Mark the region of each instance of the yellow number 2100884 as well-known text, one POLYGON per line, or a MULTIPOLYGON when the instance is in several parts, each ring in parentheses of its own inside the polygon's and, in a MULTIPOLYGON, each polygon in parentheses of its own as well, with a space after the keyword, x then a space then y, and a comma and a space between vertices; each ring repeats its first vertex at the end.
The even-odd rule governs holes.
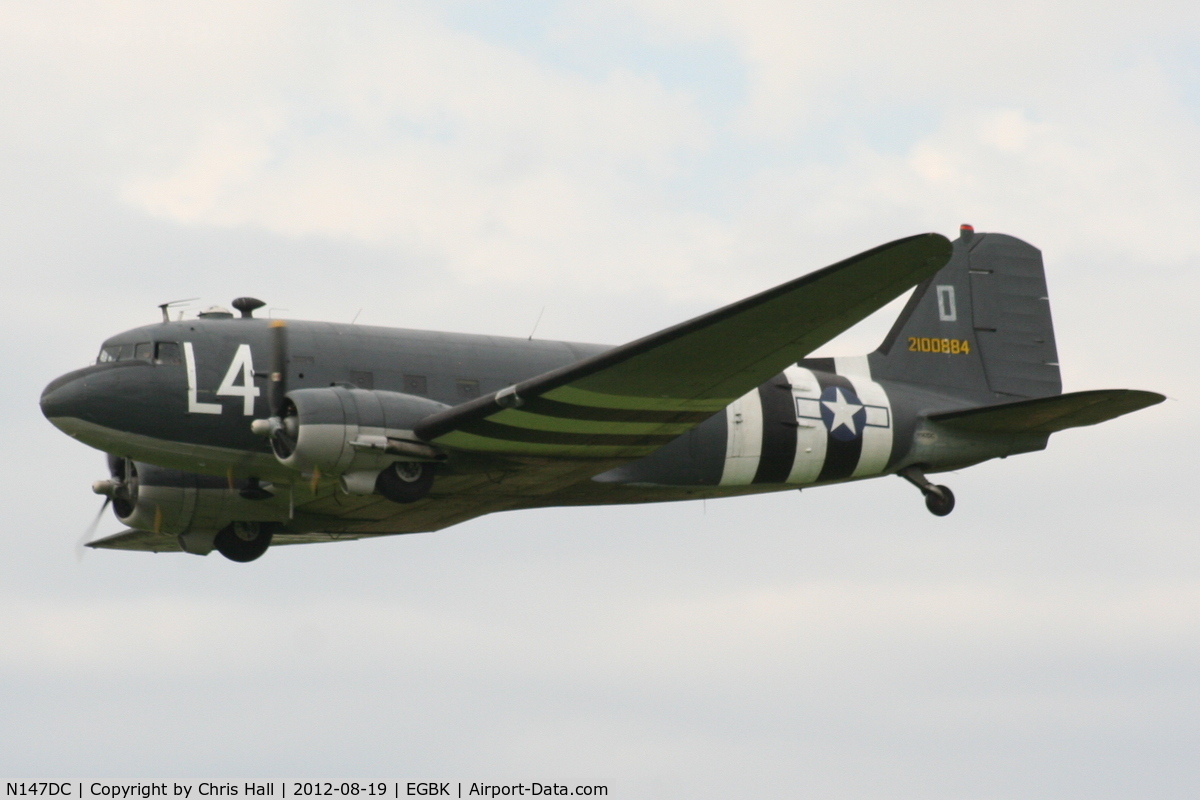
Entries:
POLYGON ((915 337, 908 337, 908 350, 914 352, 942 353, 951 354, 968 354, 972 351, 968 340, 963 340, 943 338, 915 337))

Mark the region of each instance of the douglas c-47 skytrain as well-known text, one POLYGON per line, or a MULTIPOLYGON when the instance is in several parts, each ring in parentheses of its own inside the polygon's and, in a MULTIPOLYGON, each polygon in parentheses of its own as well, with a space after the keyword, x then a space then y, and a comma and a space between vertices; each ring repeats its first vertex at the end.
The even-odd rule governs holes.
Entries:
POLYGON ((1051 432, 1104 421, 1163 401, 1162 394, 1122 389, 1063 393, 1040 250, 1005 234, 976 234, 966 225, 955 242, 933 233, 898 240, 633 342, 616 347, 252 317, 262 301, 243 297, 232 302, 240 316, 214 308, 191 320, 164 320, 105 340, 96 363, 51 381, 40 398, 44 416, 67 434, 108 454, 110 477, 93 484, 128 530, 90 543, 90 547, 206 554, 215 549, 234 561, 252 561, 274 544, 298 544, 437 530, 491 512, 535 507, 656 502, 779 491, 889 475, 901 476, 920 490, 931 513, 945 516, 955 507, 953 493, 925 476, 1045 447, 1051 432), (868 356, 807 359, 814 350, 912 288, 916 289, 884 342, 868 356))

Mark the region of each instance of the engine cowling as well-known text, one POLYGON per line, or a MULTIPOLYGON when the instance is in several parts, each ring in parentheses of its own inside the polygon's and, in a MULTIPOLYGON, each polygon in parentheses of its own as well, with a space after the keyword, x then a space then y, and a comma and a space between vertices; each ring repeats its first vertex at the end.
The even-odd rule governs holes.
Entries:
POLYGON ((289 495, 285 492, 268 493, 266 499, 250 499, 238 490, 245 487, 246 481, 241 480, 231 489, 228 479, 165 468, 128 459, 110 458, 111 480, 98 482, 94 490, 112 497, 114 514, 120 522, 131 528, 175 536, 185 551, 203 555, 212 550, 215 533, 236 521, 246 524, 287 522, 289 515, 289 495))
POLYGON ((444 457, 439 451, 417 440, 412 431, 417 422, 450 406, 426 398, 395 392, 334 386, 327 388, 298 389, 288 393, 280 418, 271 431, 272 446, 279 461, 286 466, 304 473, 318 470, 326 476, 378 472, 398 461, 437 461, 444 457))

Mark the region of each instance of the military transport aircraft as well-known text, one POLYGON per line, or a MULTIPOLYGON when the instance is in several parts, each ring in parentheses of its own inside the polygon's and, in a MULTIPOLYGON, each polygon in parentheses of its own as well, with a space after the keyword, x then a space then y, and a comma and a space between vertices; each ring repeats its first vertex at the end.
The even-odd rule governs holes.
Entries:
POLYGON ((1161 402, 1161 394, 1124 389, 1063 393, 1040 250, 1016 238, 962 228, 956 241, 931 233, 894 241, 717 310, 619 347, 253 317, 264 302, 247 296, 232 301, 241 318, 219 307, 173 322, 164 303, 162 321, 105 340, 96 363, 51 381, 40 398, 44 415, 63 432, 108 454, 110 477, 92 485, 129 530, 90 542, 90 547, 206 554, 215 549, 234 561, 253 561, 271 546, 437 530, 487 513, 532 507, 632 503, 723 497, 896 475, 916 485, 933 515, 950 514, 955 496, 925 475, 1045 448, 1051 432, 1096 423, 1161 402), (915 286, 915 290, 884 342, 870 355, 847 358, 805 358, 817 348, 915 286))

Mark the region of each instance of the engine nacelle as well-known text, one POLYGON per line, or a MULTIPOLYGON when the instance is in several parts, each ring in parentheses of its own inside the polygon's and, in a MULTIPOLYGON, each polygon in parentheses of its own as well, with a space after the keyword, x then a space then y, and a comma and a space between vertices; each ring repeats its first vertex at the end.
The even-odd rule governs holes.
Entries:
POLYGON ((298 389, 288 393, 282 420, 272 434, 272 444, 276 456, 282 464, 301 472, 317 470, 326 475, 343 475, 349 473, 377 473, 397 461, 437 461, 443 457, 436 449, 418 441, 411 430, 417 422, 450 406, 426 398, 396 392, 359 389, 335 386, 327 388, 298 389))
POLYGON ((113 510, 120 522, 131 528, 176 536, 184 551, 204 555, 212 550, 214 534, 234 521, 249 523, 286 522, 289 517, 289 497, 286 491, 269 494, 263 499, 248 499, 239 491, 240 487, 230 488, 228 479, 174 470, 125 459, 114 459, 113 480, 97 482, 97 491, 113 498, 113 510))

